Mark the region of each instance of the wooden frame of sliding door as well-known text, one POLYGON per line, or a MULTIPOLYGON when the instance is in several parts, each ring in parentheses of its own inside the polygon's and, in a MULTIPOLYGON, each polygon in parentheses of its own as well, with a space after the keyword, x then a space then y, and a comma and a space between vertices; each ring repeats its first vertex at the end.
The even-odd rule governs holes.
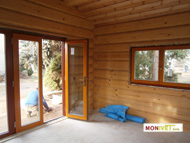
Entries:
POLYGON ((42 38, 37 36, 26 35, 20 34, 13 34, 13 44, 14 68, 14 84, 15 102, 15 109, 16 127, 16 131, 17 133, 34 127, 39 125, 43 124, 43 104, 42 99, 43 101, 42 92, 42 38), (39 43, 38 52, 38 72, 39 90, 39 100, 40 106, 39 104, 40 110, 40 120, 36 122, 23 126, 21 125, 21 121, 20 104, 20 89, 19 68, 19 55, 18 50, 19 52, 18 44, 18 40, 23 40, 36 41, 39 43))
POLYGON ((62 93, 63 97, 62 97, 63 111, 63 115, 66 116, 66 110, 65 106, 66 108, 65 101, 65 39, 62 44, 62 60, 61 58, 62 62, 62 93))
POLYGON ((12 37, 12 33, 10 31, 2 29, 0 29, 0 33, 5 34, 5 47, 6 65, 6 87, 7 101, 7 105, 8 123, 8 132, 0 135, 0 139, 13 134, 16 132, 14 125, 15 120, 14 103, 14 89, 12 85, 13 77, 13 51, 11 41, 12 37))
POLYGON ((83 120, 87 120, 87 85, 88 87, 87 81, 87 40, 78 40, 76 41, 66 41, 65 52, 65 98, 66 112, 66 116, 72 118, 83 120), (86 78, 86 86, 83 86, 83 102, 84 100, 83 105, 83 116, 81 116, 69 114, 69 76, 68 72, 69 67, 68 62, 69 55, 68 50, 68 44, 84 44, 83 59, 83 76, 85 76, 86 78))
MULTIPOLYGON (((64 83, 65 79, 65 47, 64 49, 65 43, 65 38, 63 37, 59 37, 51 35, 47 35, 36 33, 24 31, 21 31, 13 29, 0 28, 0 33, 5 34, 6 36, 6 41, 5 39, 6 45, 6 74, 7 90, 6 88, 7 96, 7 104, 8 116, 9 132, 7 132, 0 134, 0 139, 15 133, 19 131, 21 131, 34 127, 34 126, 43 124, 43 115, 41 121, 41 123, 36 123, 27 127, 25 127, 21 130, 17 130, 16 132, 16 128, 17 126, 18 128, 18 122, 16 123, 16 127, 15 126, 14 122, 17 120, 15 114, 18 114, 20 111, 15 108, 15 95, 14 93, 15 89, 13 86, 13 80, 14 82, 14 86, 18 86, 18 84, 16 82, 19 80, 14 80, 20 78, 17 76, 15 76, 14 65, 15 62, 18 61, 18 55, 15 57, 14 55, 13 57, 13 53, 17 53, 16 49, 12 47, 19 44, 18 43, 18 42, 14 40, 13 39, 13 35, 18 35, 19 38, 21 35, 25 35, 25 39, 27 40, 31 40, 36 38, 34 37, 38 37, 36 40, 40 38, 42 39, 46 39, 62 41, 62 72, 63 86, 62 84, 63 90, 63 113, 64 117, 66 115, 65 106, 65 94, 64 90, 65 86, 64 83)), ((42 55, 41 51, 43 50, 40 50, 38 54, 41 56, 42 55)), ((39 44, 39 49, 42 44, 40 42, 39 44)), ((42 67, 39 63, 39 71, 41 67, 42 67)), ((20 100, 16 99, 18 103, 18 101, 20 100)), ((42 58, 38 59, 41 60, 42 60, 42 58)), ((42 102, 41 105, 43 106, 42 102)), ((39 112, 43 113, 42 111, 39 112)), ((24 39, 23 36, 22 39, 24 39)), ((18 71, 17 74, 18 76, 18 71)), ((39 75, 40 77, 40 72, 39 75)), ((38 81, 41 82, 43 81, 38 81)))

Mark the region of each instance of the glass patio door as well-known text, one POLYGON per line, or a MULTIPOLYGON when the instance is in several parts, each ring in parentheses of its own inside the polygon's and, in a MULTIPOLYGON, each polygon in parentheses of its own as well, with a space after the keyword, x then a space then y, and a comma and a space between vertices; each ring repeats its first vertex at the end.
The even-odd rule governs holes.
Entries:
POLYGON ((8 130, 8 119, 7 102, 7 94, 6 87, 7 89, 6 76, 6 64, 5 60, 6 62, 5 45, 5 35, 2 33, 0 33, 0 134, 2 134, 8 132, 9 128, 8 130))
POLYGON ((18 34, 13 34, 13 45, 14 67, 14 81, 15 103, 16 125, 16 132, 18 132, 29 129, 38 125, 43 124, 43 118, 42 87, 42 52, 41 54, 42 48, 42 43, 41 37, 18 34))
POLYGON ((9 31, 3 30, 0 29, 0 139, 12 134, 15 133, 14 124, 14 99, 13 101, 14 97, 12 82, 13 80, 13 61, 12 57, 11 38, 11 34, 9 31))
POLYGON ((66 107, 66 116, 69 117, 83 120, 87 120, 87 41, 83 40, 84 41, 67 41, 66 44, 66 54, 65 65, 66 65, 65 69, 66 69, 65 73, 66 77, 65 82, 66 107))

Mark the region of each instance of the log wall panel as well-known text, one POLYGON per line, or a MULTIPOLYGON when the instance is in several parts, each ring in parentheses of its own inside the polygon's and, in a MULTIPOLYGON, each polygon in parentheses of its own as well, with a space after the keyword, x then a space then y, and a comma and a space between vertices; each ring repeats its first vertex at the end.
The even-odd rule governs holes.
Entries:
POLYGON ((129 52, 125 52, 119 53, 121 52, 117 53, 116 52, 114 53, 96 53, 98 54, 94 55, 94 59, 97 60, 121 60, 119 61, 124 60, 128 60, 129 54, 129 52))
POLYGON ((94 101, 93 96, 94 90, 93 92, 94 82, 94 73, 93 75, 94 71, 94 64, 93 66, 94 60, 94 43, 93 39, 90 39, 89 42, 89 49, 88 60, 89 58, 88 63, 88 108, 89 114, 93 109, 93 105, 94 101))
POLYGON ((129 70, 129 62, 121 61, 110 61, 112 62, 106 61, 95 61, 94 64, 94 68, 101 69, 117 70, 129 70))
POLYGON ((109 69, 103 70, 105 69, 101 70, 103 69, 95 69, 94 72, 94 78, 107 79, 112 78, 110 79, 115 79, 120 80, 129 81, 128 72, 126 71, 112 70, 107 70, 109 69))
POLYGON ((79 12, 79 11, 72 7, 69 7, 65 5, 66 4, 59 0, 52 0, 54 1, 50 0, 44 0, 46 1, 42 0, 27 0, 27 1, 40 5, 53 9, 59 11, 72 15, 78 17, 84 18, 84 16, 80 13, 79 12))
MULTIPOLYGON (((51 8, 37 5, 39 4, 34 4, 30 2, 26 1, 14 0, 14 2, 12 1, 8 1, 2 0, 2 4, 0 6, 0 14, 1 12, 0 19, 0 23, 4 25, 7 25, 14 27, 21 27, 19 28, 25 29, 26 27, 26 31, 29 29, 38 31, 38 33, 45 32, 53 33, 53 35, 57 36, 57 34, 63 36, 61 37, 72 36, 82 38, 92 38, 93 36, 92 30, 93 26, 92 25, 89 21, 85 20, 82 18, 70 15, 56 10, 52 10, 51 8), (18 4, 22 4, 23 8, 19 7, 17 9, 17 5, 13 5, 17 3, 18 1, 18 4), (84 26, 80 27, 82 23, 86 26, 87 29, 84 29, 84 26), (49 11, 50 13, 47 12, 49 11)), ((6 26, 4 27, 7 28, 6 26)))
POLYGON ((190 13, 185 12, 179 14, 166 16, 134 22, 118 24, 108 26, 96 27, 94 31, 95 35, 94 44, 95 42, 94 55, 94 88, 93 86, 94 94, 93 100, 94 100, 93 108, 97 109, 110 104, 122 104, 130 107, 129 112, 131 114, 147 118, 147 122, 157 123, 161 122, 172 123, 184 123, 184 131, 190 131, 190 90, 177 89, 162 87, 130 84, 130 48, 134 46, 137 47, 148 46, 165 45, 190 44, 190 20, 188 16, 190 13))
POLYGON ((158 29, 154 29, 143 31, 138 31, 122 33, 113 34, 109 35, 97 36, 95 38, 95 44, 99 44, 114 43, 131 42, 149 41, 161 40, 165 40, 176 39, 190 38, 190 25, 184 25, 182 26, 174 27, 158 29))
POLYGON ((19 1, 5 0, 1 0, 1 4, 0 7, 15 11, 16 12, 24 13, 30 15, 42 18, 42 19, 46 19, 51 21, 55 21, 61 23, 71 25, 77 27, 79 27, 90 30, 93 29, 93 25, 88 21, 85 19, 78 17, 65 13, 58 11, 53 10, 49 8, 39 5, 34 4, 26 1, 19 1))
POLYGON ((179 120, 186 121, 190 122, 189 117, 189 112, 186 108, 186 110, 182 109, 184 108, 180 109, 179 107, 173 108, 170 107, 172 106, 167 106, 160 104, 143 102, 141 101, 133 100, 129 98, 122 98, 118 97, 116 98, 113 96, 105 97, 107 96, 103 95, 100 94, 93 99, 96 101, 100 101, 104 102, 108 101, 109 102, 113 102, 111 101, 124 105, 129 106, 133 109, 139 110, 142 111, 147 111, 147 110, 151 113, 157 114, 169 117, 175 118, 177 116, 179 120), (170 112, 170 114, 167 113, 170 112))
POLYGON ((8 10, 4 9, 1 8, 0 11, 1 15, 0 16, 0 23, 5 24, 22 27, 25 28, 29 29, 33 29, 41 31, 45 31, 53 33, 55 33, 54 35, 58 34, 62 34, 64 37, 64 34, 72 36, 75 36, 83 38, 92 38, 93 35, 91 31, 87 30, 86 30, 68 25, 58 23, 51 21, 46 20, 32 16, 27 15, 19 13, 16 13, 13 11, 8 10))
MULTIPOLYGON (((137 110, 133 109, 129 109, 128 112, 129 114, 133 115, 137 115, 141 117, 146 117, 146 122, 153 123, 182 123, 182 120, 176 119, 177 118, 172 118, 167 116, 159 115, 157 114, 144 111, 137 110)), ((99 108, 105 107, 108 103, 99 101, 100 102, 96 102, 95 100, 94 104, 94 108, 98 109, 99 108)), ((186 121, 183 121, 183 123, 184 131, 185 131, 189 132, 190 130, 190 122, 186 121)), ((119 104, 116 102, 112 102, 109 104, 119 104)))

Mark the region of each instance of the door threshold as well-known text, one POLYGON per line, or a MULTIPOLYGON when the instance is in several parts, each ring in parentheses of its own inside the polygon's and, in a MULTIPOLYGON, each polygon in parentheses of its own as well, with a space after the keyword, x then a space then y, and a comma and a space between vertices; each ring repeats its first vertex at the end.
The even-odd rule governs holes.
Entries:
POLYGON ((53 124, 64 120, 68 118, 65 116, 61 116, 63 117, 59 117, 55 119, 50 120, 46 122, 44 122, 44 124, 38 126, 31 129, 26 130, 19 133, 15 133, 15 134, 9 136, 2 139, 0 139, 0 143, 2 142, 2 143, 10 140, 15 138, 26 134, 42 128, 53 124))

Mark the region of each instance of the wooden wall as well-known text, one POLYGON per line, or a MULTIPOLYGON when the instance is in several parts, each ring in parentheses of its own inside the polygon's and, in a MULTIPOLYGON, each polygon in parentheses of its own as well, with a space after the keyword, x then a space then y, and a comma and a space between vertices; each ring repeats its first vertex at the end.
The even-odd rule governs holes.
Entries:
MULTIPOLYGON (((85 19, 81 13, 75 9, 64 5, 62 1, 58 0, 21 0, 0 0, 0 28, 6 28, 19 30, 38 33, 57 36, 65 37, 69 40, 80 39, 91 39, 89 42, 89 66, 88 64, 90 75, 93 70, 92 64, 93 48, 93 33, 92 31, 94 27, 89 21, 85 19)), ((93 92, 91 92, 92 86, 92 80, 91 76, 90 76, 89 83, 89 109, 92 109, 92 101, 91 97, 93 92)))
POLYGON ((88 100, 89 109, 104 107, 110 104, 122 104, 130 107, 128 113, 140 116, 147 118, 147 122, 183 122, 185 131, 190 131, 190 91, 174 89, 154 87, 131 85, 129 80, 130 76, 129 69, 130 61, 130 46, 160 45, 185 44, 190 43, 190 14, 189 12, 166 16, 137 21, 99 27, 93 28, 95 27, 88 21, 75 9, 66 6, 59 0, 8 0, 0 0, 0 27, 28 31, 65 37, 69 39, 89 39, 89 52, 88 69, 89 73, 88 100), (95 39, 93 37, 95 33, 95 39), (92 31, 94 29, 94 34, 92 31))
POLYGON ((164 45, 181 44, 190 43, 190 12, 189 12, 166 16, 119 24, 97 27, 94 30, 95 35, 94 44, 95 44, 94 51, 94 89, 93 87, 94 95, 94 108, 96 109, 111 104, 121 104, 131 107, 128 111, 129 114, 145 117, 147 122, 157 123, 161 122, 176 123, 184 123, 184 131, 190 131, 190 90, 175 89, 137 85, 130 84, 130 47, 133 46, 164 45))

